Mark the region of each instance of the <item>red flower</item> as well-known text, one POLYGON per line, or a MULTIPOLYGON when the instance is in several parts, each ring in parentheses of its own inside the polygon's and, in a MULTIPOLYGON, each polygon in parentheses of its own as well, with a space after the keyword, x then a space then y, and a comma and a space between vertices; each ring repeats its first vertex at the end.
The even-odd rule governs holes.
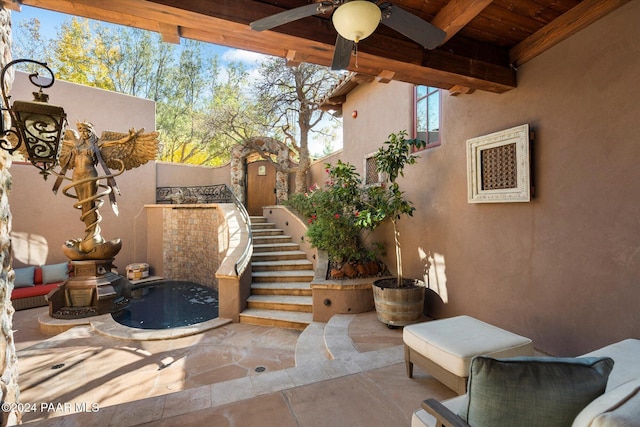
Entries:
POLYGON ((359 211, 355 211, 355 216, 358 217, 359 217, 360 212, 359 211))
POLYGON ((310 218, 308 221, 309 224, 312 224, 313 223, 313 219, 310 218))
POLYGON ((337 213, 334 215, 336 219, 337 219, 341 216, 337 213))

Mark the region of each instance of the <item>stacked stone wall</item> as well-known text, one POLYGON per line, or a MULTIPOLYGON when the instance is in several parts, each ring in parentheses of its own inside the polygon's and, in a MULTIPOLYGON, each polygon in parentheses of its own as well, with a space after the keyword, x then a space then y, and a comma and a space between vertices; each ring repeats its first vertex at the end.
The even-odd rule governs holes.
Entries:
POLYGON ((218 255, 218 213, 216 207, 191 207, 183 206, 170 209, 163 209, 163 260, 164 276, 172 279, 192 281, 218 289, 215 274, 219 266, 218 255))
MULTIPOLYGON (((19 396, 17 358, 13 337, 12 322, 14 310, 10 300, 14 275, 11 262, 11 248, 10 244, 11 216, 8 201, 8 193, 11 188, 10 161, 3 150, 0 154, 0 289, 0 349, 0 402, 9 404, 18 402, 19 396)), ((0 68, 11 61, 11 16, 9 11, 0 7, 0 68)), ((20 422, 20 414, 14 410, 5 411, 5 405, 0 413, 0 425, 16 424, 20 422)), ((7 81, 10 88, 13 73, 7 73, 7 81)))

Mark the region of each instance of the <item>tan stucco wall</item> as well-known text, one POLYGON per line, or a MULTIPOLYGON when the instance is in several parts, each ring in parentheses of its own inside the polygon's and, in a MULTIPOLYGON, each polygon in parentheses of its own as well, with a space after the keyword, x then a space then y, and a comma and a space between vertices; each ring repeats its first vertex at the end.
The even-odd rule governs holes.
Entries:
POLYGON ((348 159, 357 169, 360 174, 364 177, 364 158, 374 152, 387 138, 390 133, 402 130, 410 130, 413 122, 413 108, 412 104, 413 94, 413 85, 393 81, 387 84, 373 82, 369 84, 361 85, 349 94, 348 101, 343 107, 344 116, 343 121, 344 142, 343 147, 343 159, 348 159), (352 118, 351 111, 357 111, 357 118, 352 118))
MULTIPOLYGON (((428 296, 429 313, 439 318, 465 313, 532 338, 537 348, 558 355, 576 355, 628 337, 640 337, 640 240, 640 140, 640 86, 636 78, 640 73, 640 27, 636 22, 640 12, 640 0, 631 2, 518 69, 518 88, 501 95, 480 92, 453 97, 444 92, 442 107, 442 146, 425 151, 416 165, 410 166, 400 184, 417 208, 414 217, 400 220, 406 276, 422 276, 428 254, 432 264, 430 284, 441 296, 428 296), (534 158, 537 196, 529 203, 467 204, 466 140, 528 122, 536 132, 534 158)), ((355 90, 344 106, 344 158, 362 170, 362 157, 376 149, 390 132, 410 128, 411 89, 410 85, 373 83, 355 90), (358 109, 358 117, 352 120, 350 111, 358 109)), ((387 227, 378 234, 390 241, 391 235, 387 227)), ((387 263, 394 266, 393 257, 387 263)))

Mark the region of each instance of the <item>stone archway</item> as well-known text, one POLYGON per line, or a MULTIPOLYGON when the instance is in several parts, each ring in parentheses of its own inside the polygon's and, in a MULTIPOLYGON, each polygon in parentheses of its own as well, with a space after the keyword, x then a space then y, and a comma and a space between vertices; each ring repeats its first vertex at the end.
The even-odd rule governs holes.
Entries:
POLYGON ((288 176, 291 171, 289 166, 290 150, 285 144, 273 138, 267 137, 255 137, 248 138, 232 149, 230 168, 231 170, 231 188, 236 197, 243 203, 246 202, 245 198, 246 182, 245 178, 246 172, 245 160, 251 153, 256 153, 265 159, 270 161, 276 166, 276 198, 277 204, 288 199, 288 176), (272 159, 275 155, 275 161, 272 159))

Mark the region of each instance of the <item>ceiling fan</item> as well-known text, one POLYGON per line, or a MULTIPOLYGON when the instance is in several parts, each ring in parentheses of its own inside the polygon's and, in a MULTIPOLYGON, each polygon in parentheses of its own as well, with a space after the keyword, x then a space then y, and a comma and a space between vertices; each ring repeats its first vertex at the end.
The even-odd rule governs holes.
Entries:
POLYGON ((250 23, 250 27, 254 30, 259 31, 267 30, 290 22, 317 14, 327 14, 333 12, 332 21, 338 33, 331 68, 335 70, 345 69, 349 66, 351 52, 357 52, 357 43, 372 34, 380 22, 423 46, 427 49, 433 49, 442 44, 446 36, 445 32, 431 24, 391 3, 385 2, 379 4, 377 0, 324 0, 319 2, 291 9, 250 23))

